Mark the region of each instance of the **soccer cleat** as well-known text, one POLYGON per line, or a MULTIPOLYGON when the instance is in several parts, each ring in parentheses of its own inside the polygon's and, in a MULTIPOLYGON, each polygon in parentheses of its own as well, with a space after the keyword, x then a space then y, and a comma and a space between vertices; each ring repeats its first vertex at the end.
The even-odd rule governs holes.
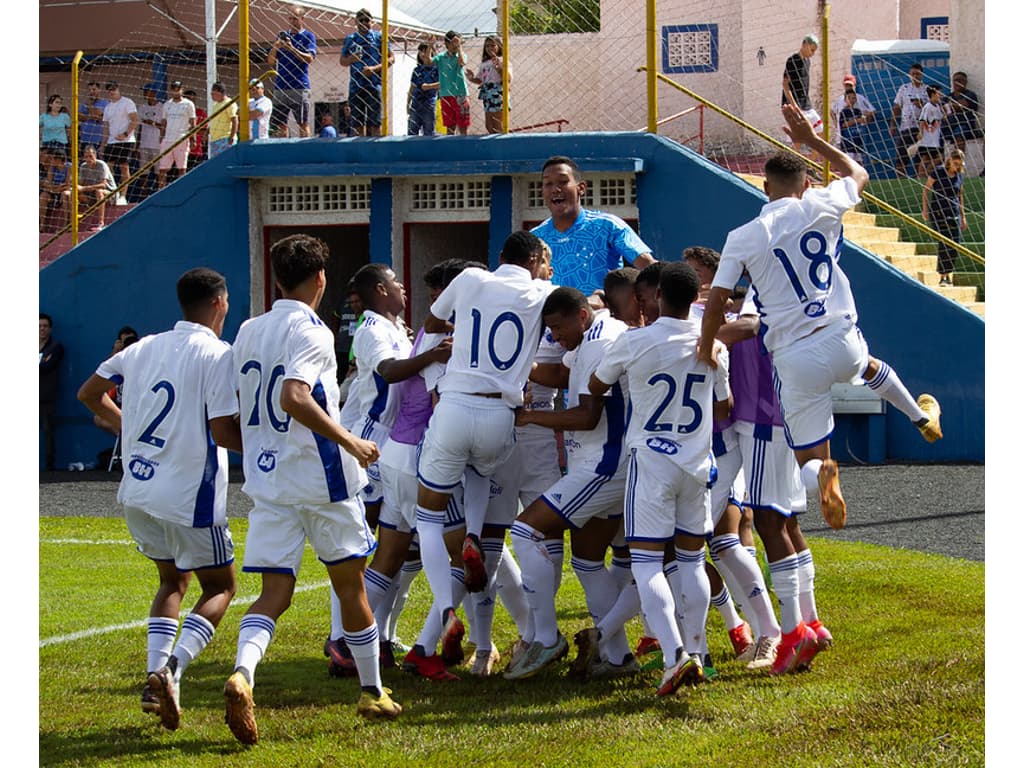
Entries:
POLYGON ((589 679, 608 679, 635 676, 641 672, 641 667, 632 653, 626 655, 621 664, 616 665, 607 660, 600 660, 593 664, 589 670, 587 675, 589 679))
POLYGON ((925 440, 930 443, 941 439, 943 435, 940 424, 941 409, 937 400, 931 394, 922 394, 918 397, 917 404, 928 417, 928 421, 922 425, 918 425, 918 428, 925 440))
POLYGON ((776 676, 794 672, 799 662, 803 660, 809 665, 817 651, 817 635, 804 622, 800 622, 794 630, 783 635, 776 652, 776 658, 768 674, 776 676))
POLYGON ((384 719, 395 719, 402 711, 402 707, 390 698, 391 689, 382 687, 380 696, 376 696, 366 691, 362 691, 356 707, 357 714, 369 720, 384 719))
POLYGON ((600 660, 599 651, 600 632, 595 628, 589 628, 578 631, 574 636, 574 642, 578 648, 577 655, 571 667, 571 673, 580 676, 586 676, 590 669, 600 660))
POLYGON ((670 668, 666 669, 656 693, 659 697, 673 694, 680 686, 685 685, 693 686, 705 681, 705 676, 702 661, 699 654, 685 655, 685 653, 678 663, 670 668))
POLYGON ((459 680, 458 676, 448 670, 443 660, 437 655, 426 656, 415 647, 405 656, 402 666, 403 671, 437 681, 444 681, 459 680))
POLYGON ((505 679, 515 680, 533 677, 545 668, 553 664, 568 653, 568 644, 564 636, 560 632, 553 647, 544 646, 540 641, 535 641, 522 661, 515 667, 504 673, 505 679))
POLYGON ((357 677, 358 673, 354 659, 343 637, 333 641, 328 637, 324 647, 324 655, 329 658, 328 672, 331 677, 357 677))
POLYGON ((481 650, 479 649, 475 652, 473 661, 469 671, 473 675, 479 677, 487 677, 492 674, 495 666, 500 660, 500 654, 497 650, 493 648, 489 650, 481 650))
POLYGON ((750 625, 745 621, 738 626, 728 631, 729 638, 731 642, 736 657, 739 658, 753 646, 754 640, 750 625))
POLYGON ((636 648, 635 655, 638 658, 645 656, 656 651, 660 651, 661 649, 659 642, 656 638, 647 636, 642 636, 639 640, 636 648))
POLYGON ((819 652, 829 650, 834 642, 831 634, 827 628, 823 625, 819 619, 816 619, 807 625, 815 632, 818 640, 819 652))
POLYGON ((702 663, 705 677, 706 680, 710 680, 718 677, 718 672, 714 665, 713 660, 710 653, 705 653, 702 659, 702 663))
POLYGON ((175 730, 179 727, 180 719, 179 693, 174 678, 174 673, 166 666, 158 670, 150 673, 147 682, 150 691, 157 699, 159 703, 159 713, 161 725, 169 730, 175 730))
POLYGON ((780 636, 760 636, 757 640, 754 646, 754 653, 747 665, 747 669, 752 670, 757 670, 771 667, 775 660, 780 639, 780 636))
POLYGON ((141 705, 143 713, 150 713, 158 716, 160 712, 160 699, 151 691, 147 677, 147 682, 143 687, 141 695, 141 705))
POLYGON ((485 567, 485 555, 480 544, 479 539, 475 534, 468 534, 465 538, 462 551, 465 579, 465 585, 468 592, 473 593, 481 592, 486 588, 488 579, 485 567))
POLYGON ((508 672, 517 664, 521 662, 529 650, 530 644, 524 641, 520 636, 513 645, 508 655, 509 659, 508 663, 503 672, 508 672))
POLYGON ((446 620, 444 624, 441 642, 441 658, 447 666, 454 666, 460 664, 465 658, 462 642, 465 632, 464 625, 453 609, 449 609, 446 620))
POLYGON ((395 658, 393 645, 391 641, 380 641, 379 646, 379 665, 381 670, 395 669, 399 666, 395 658))
POLYGON ((225 683, 224 692, 226 711, 225 720, 235 738, 243 744, 252 745, 258 743, 258 729, 254 714, 254 707, 251 687, 249 683, 241 672, 234 672, 225 683))
POLYGON ((404 643, 397 635, 390 640, 393 652, 400 655, 408 653, 412 647, 404 643))
POLYGON ((833 459, 824 459, 818 473, 819 503, 823 517, 830 527, 836 530, 842 529, 846 524, 846 504, 839 486, 839 479, 838 466, 833 459))

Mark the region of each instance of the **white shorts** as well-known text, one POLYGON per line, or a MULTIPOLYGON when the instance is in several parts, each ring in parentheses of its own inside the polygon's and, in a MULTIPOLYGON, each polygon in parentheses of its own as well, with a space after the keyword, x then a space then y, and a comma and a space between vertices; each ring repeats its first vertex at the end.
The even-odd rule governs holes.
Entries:
POLYGON ((518 498, 524 508, 534 501, 545 491, 557 482, 563 476, 559 465, 558 446, 554 430, 533 424, 516 428, 517 449, 513 460, 518 463, 519 475, 518 498))
POLYGON ((622 516, 626 481, 624 463, 615 474, 610 476, 595 473, 590 465, 577 469, 570 466, 569 471, 539 497, 574 529, 582 528, 592 518, 614 519, 622 516))
MULTIPOLYGON (((173 165, 182 170, 186 170, 189 151, 189 147, 188 142, 182 142, 158 161, 158 170, 167 170, 173 165)), ((165 140, 161 142, 160 148, 160 152, 163 152, 171 146, 171 142, 165 140)))
POLYGON ((319 559, 328 566, 347 560, 369 556, 376 548, 376 540, 366 521, 363 503, 359 495, 339 502, 321 504, 284 506, 257 500, 250 513, 243 572, 286 572, 297 578, 303 555, 304 546, 307 539, 319 559))
POLYGON ((418 467, 418 478, 426 487, 443 492, 449 491, 459 483, 468 465, 482 476, 490 476, 507 461, 515 446, 514 411, 501 399, 449 392, 442 395, 432 415, 425 434, 418 467))
POLYGON ((234 561, 233 541, 228 525, 197 528, 156 518, 138 507, 124 506, 125 520, 139 552, 155 561, 171 561, 179 571, 189 571, 227 566, 234 561))
POLYGON ((739 437, 746 484, 746 495, 743 505, 754 510, 765 509, 773 510, 787 517, 806 510, 806 493, 793 452, 786 442, 783 428, 766 425, 756 425, 746 422, 737 422, 735 426, 739 437))
POLYGON ((645 451, 639 461, 636 448, 630 450, 628 462, 625 503, 625 541, 668 541, 678 534, 700 537, 707 537, 712 531, 710 504, 710 492, 705 481, 699 480, 684 471, 671 459, 652 451, 645 451))
MULTIPOLYGON (((367 480, 367 485, 362 489, 361 494, 364 504, 371 505, 381 503, 383 498, 383 482, 378 461, 371 464, 366 468, 367 480)), ((385 427, 375 420, 366 417, 359 426, 357 432, 362 439, 374 441, 377 445, 381 453, 386 446, 390 432, 390 427, 385 427)))
POLYGON ((852 321, 844 320, 830 325, 773 353, 776 389, 782 408, 789 445, 795 450, 812 447, 829 439, 834 428, 831 387, 835 383, 852 383, 859 379, 867 367, 869 358, 868 347, 857 326, 852 321))
POLYGON ((721 454, 715 451, 715 459, 717 470, 717 478, 710 491, 711 514, 712 526, 716 527, 731 499, 738 504, 735 482, 742 470, 742 460, 738 442, 735 446, 721 454))
POLYGON ((419 446, 388 440, 381 452, 378 462, 382 486, 383 497, 378 524, 382 527, 393 529, 406 534, 415 531, 416 508, 418 485, 416 474, 417 457, 419 446))

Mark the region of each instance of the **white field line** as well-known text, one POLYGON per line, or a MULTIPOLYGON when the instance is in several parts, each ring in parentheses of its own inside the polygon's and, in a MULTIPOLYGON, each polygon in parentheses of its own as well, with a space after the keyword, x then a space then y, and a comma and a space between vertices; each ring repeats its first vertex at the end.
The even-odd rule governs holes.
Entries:
MULTIPOLYGON (((41 639, 39 643, 40 648, 71 642, 86 638, 123 630, 143 627, 147 625, 148 620, 144 619, 131 622, 83 630, 67 634, 41 639)), ((229 610, 233 608, 249 605, 256 601, 258 594, 241 597, 236 596, 229 606, 229 610)), ((331 583, 327 580, 297 587, 294 591, 297 594, 325 588, 331 583)), ((182 617, 188 614, 184 611, 182 617)))
POLYGON ((39 544, 63 544, 86 545, 131 545, 135 543, 130 540, 97 540, 66 538, 57 538, 53 539, 40 539, 39 544))

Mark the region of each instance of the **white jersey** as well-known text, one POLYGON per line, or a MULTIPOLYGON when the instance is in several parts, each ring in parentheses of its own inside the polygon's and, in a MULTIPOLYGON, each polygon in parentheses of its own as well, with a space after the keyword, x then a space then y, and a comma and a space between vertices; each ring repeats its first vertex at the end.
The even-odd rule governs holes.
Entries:
POLYGON ((926 87, 923 83, 916 87, 911 81, 900 85, 892 104, 901 106, 900 123, 900 130, 904 131, 918 128, 918 121, 922 105, 928 102, 926 87), (919 104, 914 104, 914 100, 918 100, 919 104))
POLYGON ((760 314, 765 346, 772 352, 808 335, 818 328, 844 318, 857 321, 855 305, 848 281, 838 264, 842 243, 842 216, 860 201, 855 179, 846 177, 835 181, 823 189, 808 189, 801 198, 786 197, 767 203, 756 219, 730 232, 722 251, 721 259, 712 287, 732 290, 746 268, 750 276, 752 293, 760 314))
POLYGON ((606 384, 615 384, 625 373, 628 383, 631 411, 626 437, 626 446, 629 451, 635 450, 640 461, 645 452, 653 451, 667 458, 685 472, 703 482, 712 480, 714 464, 711 451, 713 420, 713 391, 720 374, 697 360, 697 346, 700 336, 700 325, 694 321, 661 316, 652 325, 630 330, 616 339, 595 372, 598 379, 606 384))
POLYGON ((367 309, 364 313, 364 320, 353 336, 352 348, 358 371, 358 378, 351 391, 358 397, 361 416, 378 424, 386 430, 390 430, 394 423, 400 403, 400 388, 392 386, 378 373, 377 368, 382 361, 408 358, 413 346, 403 327, 372 311, 367 309))
MULTIPOLYGON (((549 329, 545 329, 534 358, 535 362, 539 364, 558 364, 562 362, 566 351, 553 337, 549 329)), ((557 393, 557 389, 532 382, 528 382, 529 401, 525 407, 534 410, 545 410, 550 411, 554 409, 554 401, 557 393)))
POLYGON ((193 102, 185 97, 179 101, 169 100, 163 104, 162 115, 165 122, 164 133, 164 141, 168 144, 175 142, 190 130, 190 122, 196 120, 196 110, 193 102))
MULTIPOLYGON (((563 441, 569 454, 569 469, 586 468, 593 469, 597 474, 610 475, 616 472, 622 457, 622 446, 625 430, 626 401, 628 389, 623 375, 604 396, 605 401, 598 424, 591 430, 566 430, 563 441)), ((604 310, 595 313, 591 326, 584 334, 581 344, 565 356, 563 363, 570 369, 567 408, 579 406, 580 395, 590 395, 589 384, 591 376, 597 369, 614 341, 627 330, 627 326, 604 310)))
POLYGON ((125 470, 118 492, 118 502, 141 509, 156 518, 187 526, 204 527, 226 525, 227 451, 214 445, 209 432, 208 419, 238 414, 231 348, 206 326, 179 320, 171 331, 145 337, 102 363, 95 372, 101 377, 122 383, 122 453, 125 470))
POLYGON ((307 383, 314 399, 334 421, 339 422, 339 396, 333 335, 309 306, 297 300, 280 299, 274 302, 271 311, 243 323, 233 346, 241 419, 245 481, 242 490, 254 500, 280 505, 317 504, 340 501, 353 497, 367 482, 366 474, 355 459, 337 444, 313 432, 282 411, 280 401, 283 381, 291 379, 307 383))
POLYGON ((438 388, 439 393, 453 392, 483 394, 500 393, 504 402, 512 408, 523 405, 523 390, 531 368, 543 328, 541 314, 544 302, 554 286, 546 281, 531 278, 526 268, 503 263, 493 273, 477 268, 467 268, 456 276, 431 307, 430 312, 436 318, 447 319, 456 315, 452 354, 438 388))

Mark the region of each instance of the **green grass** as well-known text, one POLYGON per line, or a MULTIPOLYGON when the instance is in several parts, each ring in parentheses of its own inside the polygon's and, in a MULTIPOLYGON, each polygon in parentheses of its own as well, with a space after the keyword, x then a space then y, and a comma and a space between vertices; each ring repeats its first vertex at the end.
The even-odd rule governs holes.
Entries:
MULTIPOLYGON (((138 709, 145 662, 145 629, 140 626, 39 648, 39 746, 41 766, 377 766, 631 766, 970 766, 984 763, 983 564, 876 546, 813 539, 819 612, 837 640, 834 648, 816 659, 813 672, 776 679, 750 673, 727 656, 728 641, 718 612, 710 614, 709 641, 721 675, 713 683, 664 700, 653 695, 657 671, 628 681, 583 683, 565 678, 565 664, 517 685, 498 677, 436 684, 393 671, 384 678, 406 710, 396 723, 366 723, 354 715, 357 681, 329 679, 321 648, 329 626, 326 574, 308 549, 298 584, 313 588, 297 594, 256 674, 255 694, 261 741, 249 750, 237 744, 223 722, 222 685, 232 667, 243 599, 257 594, 258 580, 241 573, 238 594, 209 648, 187 669, 182 696, 182 729, 170 734, 138 709)), ((155 569, 128 544, 47 543, 59 539, 129 541, 123 522, 117 519, 45 518, 40 520, 40 639, 144 619, 155 587, 155 569)), ((568 637, 589 623, 578 581, 567 567, 559 599, 559 627, 568 637)), ((426 579, 420 576, 399 625, 399 636, 412 641, 429 600, 426 579)), ((500 608, 494 625, 497 648, 506 649, 514 639, 514 627, 500 608)), ((238 563, 242 560, 246 520, 232 520, 238 563)), ((640 624, 633 621, 629 635, 635 643, 640 624)))

